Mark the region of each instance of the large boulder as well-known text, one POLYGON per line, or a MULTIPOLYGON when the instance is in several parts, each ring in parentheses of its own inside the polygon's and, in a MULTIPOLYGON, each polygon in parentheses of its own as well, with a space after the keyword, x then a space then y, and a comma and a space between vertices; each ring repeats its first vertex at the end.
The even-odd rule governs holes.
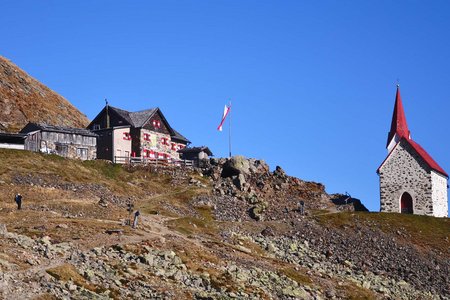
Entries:
POLYGON ((249 160, 250 168, 250 172, 256 174, 261 174, 269 172, 269 167, 267 164, 264 160, 250 159, 249 160))
POLYGON ((240 174, 246 175, 250 173, 250 165, 249 160, 242 156, 234 156, 226 161, 223 165, 222 170, 221 176, 224 178, 232 177, 233 176, 237 176, 240 174))

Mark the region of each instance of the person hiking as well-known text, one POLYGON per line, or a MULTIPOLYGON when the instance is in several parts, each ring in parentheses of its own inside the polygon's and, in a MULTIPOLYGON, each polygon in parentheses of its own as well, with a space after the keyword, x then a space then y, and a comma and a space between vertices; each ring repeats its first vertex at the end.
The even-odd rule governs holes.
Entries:
POLYGON ((22 195, 19 193, 17 193, 15 197, 15 201, 18 207, 18 210, 21 210, 22 202, 22 195))
POLYGON ((304 208, 305 204, 303 200, 302 199, 299 203, 299 211, 301 215, 304 215, 304 208))
POLYGON ((140 214, 139 210, 138 210, 134 213, 134 217, 133 226, 131 227, 136 228, 137 228, 138 220, 138 218, 140 214))

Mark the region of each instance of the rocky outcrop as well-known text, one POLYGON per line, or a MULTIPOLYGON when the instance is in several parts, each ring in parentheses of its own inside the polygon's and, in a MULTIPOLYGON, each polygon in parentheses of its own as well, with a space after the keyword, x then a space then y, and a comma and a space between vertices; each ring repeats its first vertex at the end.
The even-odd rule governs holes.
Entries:
POLYGON ((258 221, 265 220, 279 220, 299 217, 299 202, 304 201, 306 215, 321 210, 335 208, 339 210, 366 210, 360 201, 353 198, 347 203, 339 203, 334 200, 343 195, 328 195, 323 184, 312 182, 307 182, 290 176, 278 165, 272 173, 267 165, 263 160, 249 159, 239 156, 227 159, 211 159, 203 170, 203 174, 212 179, 214 196, 208 200, 214 206, 216 215, 219 219, 228 220, 244 220, 250 218, 258 221))

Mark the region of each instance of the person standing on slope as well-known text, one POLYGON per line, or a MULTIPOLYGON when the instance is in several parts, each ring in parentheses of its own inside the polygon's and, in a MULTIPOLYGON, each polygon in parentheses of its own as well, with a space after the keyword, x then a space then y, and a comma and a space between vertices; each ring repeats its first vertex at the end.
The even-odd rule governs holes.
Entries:
POLYGON ((22 202, 22 195, 19 193, 17 193, 15 197, 15 201, 18 207, 18 210, 21 210, 22 202))

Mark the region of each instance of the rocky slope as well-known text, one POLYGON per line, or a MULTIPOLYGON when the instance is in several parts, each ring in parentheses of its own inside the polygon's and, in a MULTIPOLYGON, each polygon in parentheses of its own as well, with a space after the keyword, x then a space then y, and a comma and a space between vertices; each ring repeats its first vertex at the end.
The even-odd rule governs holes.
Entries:
POLYGON ((64 98, 27 74, 17 66, 5 58, 0 56, 0 131, 16 132, 23 128, 29 122, 39 122, 54 125, 84 128, 88 123, 88 119, 83 114, 64 98))
POLYGON ((328 195, 322 184, 305 181, 289 176, 279 167, 272 173, 263 161, 236 157, 232 159, 214 159, 199 170, 160 168, 145 166, 122 167, 103 162, 79 162, 40 154, 0 150, 3 159, 0 165, 0 298, 7 299, 449 299, 450 220, 427 217, 359 212, 362 207, 360 201, 343 195, 328 195), (126 207, 130 201, 141 213, 138 229, 126 225, 129 216, 126 207), (24 210, 15 210, 12 197, 18 190, 24 195, 24 210), (302 199, 305 203, 305 215, 299 214, 298 203, 302 199), (8 167, 13 160, 17 163, 15 168, 8 167))

